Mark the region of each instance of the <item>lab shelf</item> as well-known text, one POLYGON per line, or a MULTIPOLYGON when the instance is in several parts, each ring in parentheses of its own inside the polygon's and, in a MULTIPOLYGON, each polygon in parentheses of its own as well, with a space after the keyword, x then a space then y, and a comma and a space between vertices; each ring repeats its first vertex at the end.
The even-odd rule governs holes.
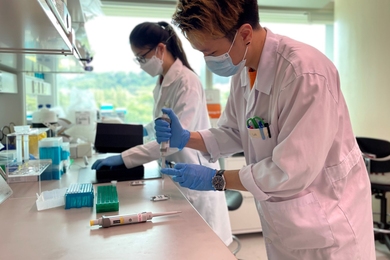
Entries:
POLYGON ((7 171, 7 182, 9 183, 20 182, 39 181, 39 176, 50 166, 52 161, 49 159, 45 160, 31 160, 20 165, 19 165, 15 163, 8 164, 6 167, 7 171))

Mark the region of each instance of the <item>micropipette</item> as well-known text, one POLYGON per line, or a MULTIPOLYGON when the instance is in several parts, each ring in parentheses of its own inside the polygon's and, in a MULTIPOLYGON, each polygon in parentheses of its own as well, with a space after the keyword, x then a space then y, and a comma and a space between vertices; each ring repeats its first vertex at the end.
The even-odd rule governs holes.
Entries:
POLYGON ((181 211, 174 211, 170 212, 156 213, 149 212, 145 212, 126 215, 122 215, 104 216, 95 220, 91 220, 90 222, 90 226, 99 225, 103 227, 104 228, 109 228, 107 227, 122 225, 127 224, 144 223, 148 220, 151 220, 153 217, 166 216, 177 214, 181 213, 181 211))
MULTIPOLYGON (((165 157, 169 147, 169 140, 165 142, 161 142, 160 147, 161 164, 161 168, 165 168, 166 166, 165 157)), ((170 124, 170 119, 168 115, 164 113, 163 114, 161 118, 170 124)))

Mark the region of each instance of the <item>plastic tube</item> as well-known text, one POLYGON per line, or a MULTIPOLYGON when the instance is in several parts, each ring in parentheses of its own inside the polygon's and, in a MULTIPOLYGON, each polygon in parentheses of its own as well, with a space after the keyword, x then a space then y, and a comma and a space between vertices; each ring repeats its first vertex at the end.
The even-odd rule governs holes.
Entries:
POLYGON ((16 159, 17 163, 22 163, 23 158, 22 157, 22 135, 18 134, 16 136, 16 159))
MULTIPOLYGON (((161 165, 162 168, 164 168, 166 167, 165 158, 167 152, 169 148, 169 140, 165 142, 161 142, 160 147, 161 165)), ((170 119, 168 115, 164 113, 161 118, 162 119, 169 123, 170 123, 170 119)))
POLYGON ((23 152, 24 162, 30 161, 29 160, 29 136, 30 135, 27 134, 23 135, 23 152))

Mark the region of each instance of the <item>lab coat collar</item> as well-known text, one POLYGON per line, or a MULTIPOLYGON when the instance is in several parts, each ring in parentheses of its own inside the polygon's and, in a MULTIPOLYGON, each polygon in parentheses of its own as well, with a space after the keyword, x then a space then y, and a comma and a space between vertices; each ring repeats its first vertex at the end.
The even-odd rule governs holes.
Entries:
POLYGON ((162 84, 161 82, 161 87, 166 87, 172 85, 173 82, 180 76, 184 65, 182 64, 181 60, 177 58, 173 64, 172 64, 167 73, 163 79, 162 84))
MULTIPOLYGON (((267 28, 265 28, 267 32, 266 38, 260 60, 258 65, 257 72, 256 80, 255 89, 269 95, 272 87, 274 83, 274 79, 276 70, 276 54, 278 46, 278 40, 273 32, 267 28)), ((249 86, 249 81, 248 68, 244 69, 240 74, 242 85, 242 87, 249 86)))

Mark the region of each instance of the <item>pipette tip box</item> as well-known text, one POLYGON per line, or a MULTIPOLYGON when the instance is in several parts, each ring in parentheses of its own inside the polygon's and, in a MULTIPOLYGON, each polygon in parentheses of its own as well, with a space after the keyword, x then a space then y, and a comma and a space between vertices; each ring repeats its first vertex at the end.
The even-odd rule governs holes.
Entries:
POLYGON ((78 183, 74 184, 71 184, 67 190, 65 194, 65 209, 77 208, 86 207, 93 207, 94 198, 94 194, 93 185, 90 183, 78 183))
POLYGON ((102 186, 97 186, 97 192, 96 209, 96 213, 118 211, 119 209, 119 204, 116 186, 112 185, 106 185, 102 186))

